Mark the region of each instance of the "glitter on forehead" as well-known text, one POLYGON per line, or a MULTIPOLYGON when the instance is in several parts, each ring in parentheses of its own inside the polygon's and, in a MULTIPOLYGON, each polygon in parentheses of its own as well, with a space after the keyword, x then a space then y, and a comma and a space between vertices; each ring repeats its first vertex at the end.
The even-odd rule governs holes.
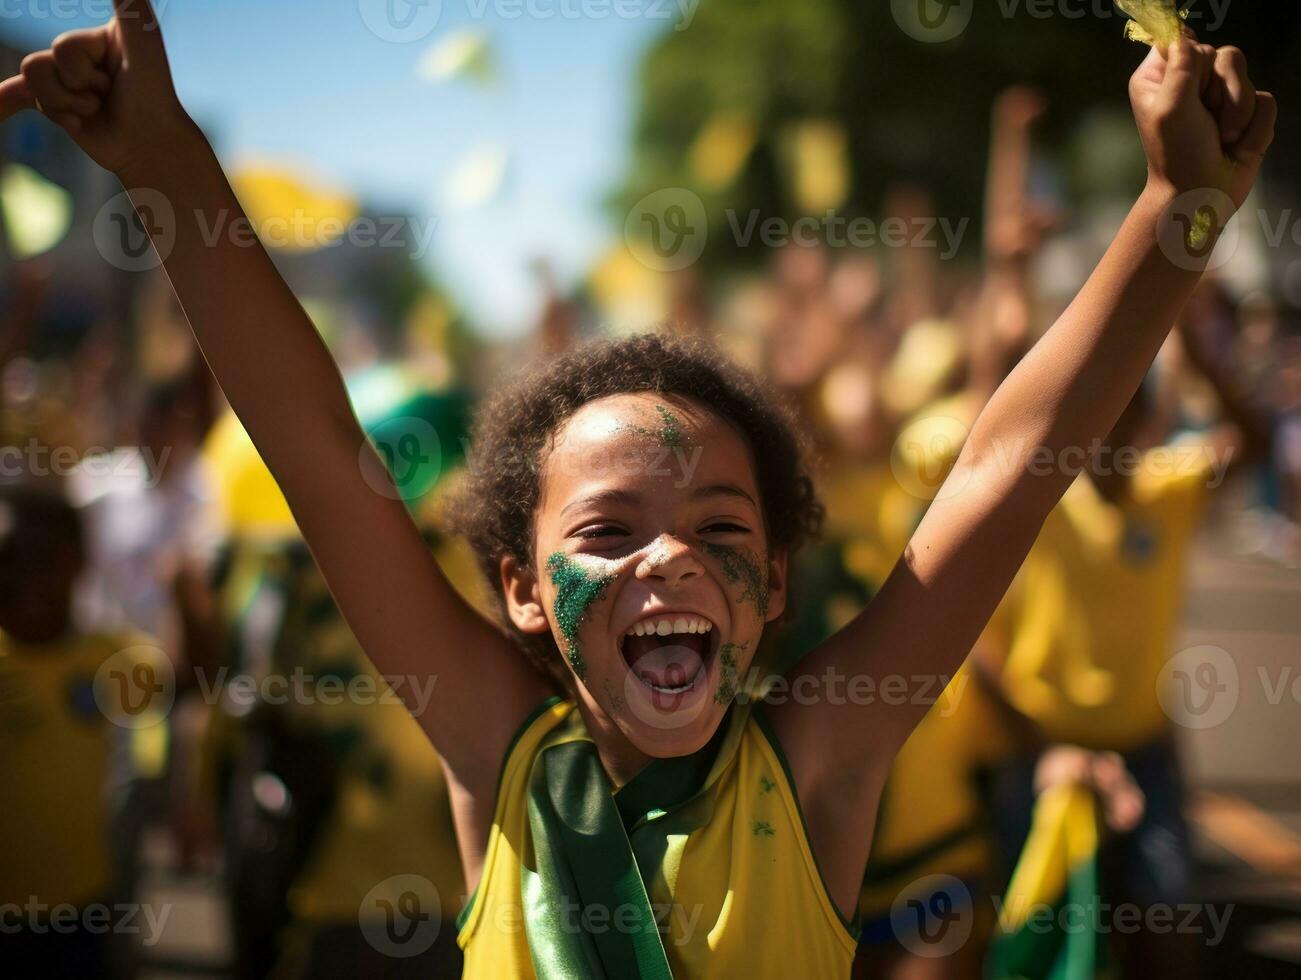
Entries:
POLYGON ((655 409, 659 417, 659 425, 657 429, 634 423, 622 424, 621 428, 655 440, 662 446, 672 448, 683 446, 683 421, 663 404, 656 404, 655 409))

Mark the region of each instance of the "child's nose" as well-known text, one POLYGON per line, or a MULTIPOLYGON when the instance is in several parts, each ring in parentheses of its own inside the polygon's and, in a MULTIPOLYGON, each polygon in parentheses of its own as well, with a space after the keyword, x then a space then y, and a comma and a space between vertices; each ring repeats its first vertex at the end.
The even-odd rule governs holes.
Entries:
POLYGON ((662 538, 653 545, 637 568, 637 577, 644 580, 658 580, 672 586, 703 573, 703 568, 691 548, 681 541, 674 539, 662 538))

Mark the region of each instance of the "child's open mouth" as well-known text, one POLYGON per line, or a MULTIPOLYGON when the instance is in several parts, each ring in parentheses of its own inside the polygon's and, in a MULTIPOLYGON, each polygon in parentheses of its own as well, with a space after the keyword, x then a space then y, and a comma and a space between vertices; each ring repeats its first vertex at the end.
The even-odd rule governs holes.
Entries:
POLYGON ((717 643, 712 621, 694 614, 666 613, 651 616, 637 623, 627 631, 621 642, 621 651, 632 673, 654 693, 670 696, 687 694, 706 673, 717 643))

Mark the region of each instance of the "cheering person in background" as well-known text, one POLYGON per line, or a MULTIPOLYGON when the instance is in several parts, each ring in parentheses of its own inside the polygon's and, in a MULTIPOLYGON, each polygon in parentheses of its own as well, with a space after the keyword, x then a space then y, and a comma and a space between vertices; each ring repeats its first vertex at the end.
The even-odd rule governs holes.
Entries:
MULTIPOLYGON (((855 951, 854 914, 883 783, 893 758, 924 712, 917 703, 861 705, 827 695, 735 704, 766 628, 785 607, 787 557, 817 525, 820 513, 790 418, 759 384, 707 346, 650 335, 586 347, 552 361, 491 401, 480 416, 462 524, 495 588, 503 621, 492 625, 457 597, 400 501, 374 487, 384 470, 368 447, 326 346, 260 246, 206 241, 194 213, 242 213, 211 149, 176 100, 157 24, 146 5, 117 0, 118 16, 107 27, 73 33, 24 61, 22 74, 0 85, 0 114, 36 106, 133 190, 149 187, 167 198, 177 218, 164 263, 208 362, 276 478, 329 585, 363 648, 386 676, 438 677, 419 719, 447 766, 467 884, 475 890, 460 932, 468 977, 848 976, 855 951), (698 446, 697 466, 675 465, 698 446)), ((809 655, 790 675, 795 690, 817 689, 825 676, 950 675, 960 665, 1072 476, 1031 472, 1033 454, 1088 444, 1114 426, 1200 276, 1162 253, 1156 230, 1184 193, 1214 186, 1241 207, 1271 143, 1277 106, 1250 83, 1242 55, 1179 39, 1136 71, 1131 95, 1150 166, 1149 183, 1101 264, 1070 308, 1001 385, 977 420, 955 469, 870 607, 809 655)))

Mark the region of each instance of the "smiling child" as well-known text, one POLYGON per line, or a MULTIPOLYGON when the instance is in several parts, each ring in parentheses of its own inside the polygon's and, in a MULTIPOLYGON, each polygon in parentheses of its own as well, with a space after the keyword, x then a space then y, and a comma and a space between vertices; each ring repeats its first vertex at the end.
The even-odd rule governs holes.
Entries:
POLYGON ((836 697, 829 684, 954 674, 1073 475, 1029 465, 1105 436, 1121 414, 1198 280, 1215 235, 1252 188, 1274 130, 1276 103, 1249 83, 1242 53, 1178 39, 1136 71, 1130 92, 1149 163, 1149 182, 1095 273, 1070 307, 1002 384, 973 426, 955 468, 871 606, 802 662, 776 699, 737 703, 767 625, 783 611, 789 555, 818 520, 791 426, 760 385, 702 346, 647 336, 578 350, 501 393, 480 419, 466 528, 500 597, 503 622, 489 622, 456 595, 396 494, 375 491, 379 463, 357 423, 338 372, 316 330, 257 242, 204 237, 216 216, 243 214, 213 152, 177 100, 156 21, 145 3, 117 0, 117 17, 105 27, 65 34, 0 86, 0 116, 38 107, 126 185, 138 207, 165 199, 176 219, 155 244, 207 361, 279 484, 342 612, 383 675, 437 677, 433 699, 416 715, 446 764, 468 885, 476 890, 461 932, 469 977, 848 977, 854 953, 853 915, 889 764, 928 705, 836 697), (1160 231, 1183 225, 1198 232, 1180 255, 1160 231))

